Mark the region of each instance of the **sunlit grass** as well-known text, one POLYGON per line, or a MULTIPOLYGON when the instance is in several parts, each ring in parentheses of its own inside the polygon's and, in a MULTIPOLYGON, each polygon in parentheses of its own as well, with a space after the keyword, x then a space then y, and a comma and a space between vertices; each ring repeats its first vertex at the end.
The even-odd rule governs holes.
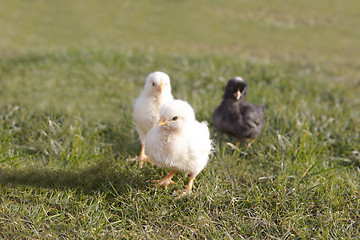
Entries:
POLYGON ((82 237, 162 237, 187 238, 212 237, 216 238, 241 237, 322 237, 330 235, 334 237, 353 237, 358 235, 359 179, 359 136, 358 99, 353 97, 359 89, 359 85, 351 80, 348 85, 340 85, 335 78, 329 82, 330 75, 320 73, 310 64, 305 72, 301 64, 281 66, 277 64, 257 63, 237 58, 207 57, 190 57, 138 54, 131 55, 109 51, 70 51, 46 55, 33 55, 2 59, 2 89, 3 93, 0 116, 1 152, 1 230, 4 237, 27 236, 44 238, 52 236, 63 238, 82 237), (165 190, 152 184, 150 180, 159 178, 168 171, 148 164, 142 169, 124 159, 138 153, 140 147, 132 118, 132 101, 140 93, 146 74, 156 69, 167 71, 171 76, 174 96, 189 101, 196 111, 197 119, 209 121, 215 149, 208 166, 199 176, 195 183, 195 196, 175 201, 175 191, 186 184, 186 175, 176 175, 177 184, 165 190), (230 143, 235 141, 215 132, 211 125, 211 115, 220 100, 227 77, 241 74, 250 83, 248 99, 253 102, 266 104, 266 120, 264 132, 250 149, 233 149, 230 143))

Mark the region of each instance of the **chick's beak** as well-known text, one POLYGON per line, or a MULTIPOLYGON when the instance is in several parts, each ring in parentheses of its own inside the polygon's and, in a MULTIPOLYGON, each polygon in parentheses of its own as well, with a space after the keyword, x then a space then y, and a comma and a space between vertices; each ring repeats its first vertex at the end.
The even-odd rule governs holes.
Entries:
POLYGON ((157 124, 158 127, 162 126, 166 126, 169 125, 169 121, 168 123, 164 118, 160 118, 159 122, 157 124))
POLYGON ((161 82, 157 89, 157 91, 161 93, 163 88, 163 83, 161 82))
POLYGON ((238 100, 239 100, 242 94, 239 89, 238 91, 237 89, 237 91, 234 95, 237 101, 238 100))

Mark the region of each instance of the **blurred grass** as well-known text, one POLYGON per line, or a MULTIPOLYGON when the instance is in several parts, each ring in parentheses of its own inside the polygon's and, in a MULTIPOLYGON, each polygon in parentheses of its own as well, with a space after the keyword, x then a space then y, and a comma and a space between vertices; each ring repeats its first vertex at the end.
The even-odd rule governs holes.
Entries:
POLYGON ((180 54, 190 52, 194 54, 214 53, 225 55, 238 55, 257 58, 286 60, 292 58, 309 60, 358 62, 359 51, 357 46, 360 32, 356 26, 360 19, 358 14, 359 2, 354 0, 344 2, 323 0, 314 2, 293 1, 286 3, 282 1, 272 1, 265 4, 252 1, 235 1, 231 0, 219 1, 166 1, 162 0, 148 1, 114 1, 110 0, 103 2, 93 1, 66 1, 50 2, 42 0, 29 1, 15 0, 2 3, 0 22, 3 36, 0 42, 0 48, 3 53, 12 52, 34 51, 73 47, 100 48, 104 46, 129 51, 136 49, 154 50, 159 53, 180 54))
POLYGON ((360 18, 356 11, 357 2, 319 1, 306 3, 297 0, 287 4, 280 1, 269 2, 266 6, 254 1, 120 1, 65 1, 57 2, 16 0, 3 2, 0 11, 1 30, 0 47, 0 237, 5 238, 67 239, 76 238, 217 238, 223 239, 246 238, 356 238, 359 234, 359 170, 360 122, 358 93, 360 89, 358 31, 354 26, 360 18), (175 191, 185 186, 187 178, 183 173, 175 176, 177 184, 165 190, 152 184, 150 180, 159 178, 169 170, 147 165, 142 169, 124 160, 139 153, 140 148, 132 117, 132 103, 142 89, 145 76, 156 69, 170 74, 174 97, 189 101, 194 108, 198 119, 208 121, 215 150, 208 165, 195 181, 195 196, 175 200, 175 191), (211 114, 219 103, 227 80, 238 74, 249 82, 248 101, 266 104, 266 121, 263 134, 250 149, 233 149, 230 144, 233 140, 214 131, 211 125, 211 114))

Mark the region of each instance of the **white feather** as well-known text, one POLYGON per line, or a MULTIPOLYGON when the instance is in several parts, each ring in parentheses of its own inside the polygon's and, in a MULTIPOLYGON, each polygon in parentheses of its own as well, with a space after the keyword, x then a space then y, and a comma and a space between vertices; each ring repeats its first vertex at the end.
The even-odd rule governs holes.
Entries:
POLYGON ((146 135, 149 130, 155 125, 159 119, 159 115, 160 109, 163 104, 173 100, 173 97, 171 93, 170 79, 168 75, 162 72, 153 72, 147 76, 145 84, 143 90, 141 94, 135 101, 133 107, 133 115, 135 122, 137 131, 139 135, 141 143, 144 144, 146 135), (158 93, 157 89, 161 83, 163 86, 162 91, 158 93))
POLYGON ((151 158, 152 162, 160 166, 166 167, 178 171, 195 174, 195 176, 204 169, 208 162, 209 155, 211 150, 211 143, 209 131, 206 123, 196 121, 193 110, 189 104, 180 100, 175 100, 166 104, 161 108, 160 115, 160 120, 161 119, 169 124, 165 126, 155 126, 147 134, 145 142, 145 150, 147 155, 151 158), (177 119, 173 121, 173 117, 177 117, 177 119))

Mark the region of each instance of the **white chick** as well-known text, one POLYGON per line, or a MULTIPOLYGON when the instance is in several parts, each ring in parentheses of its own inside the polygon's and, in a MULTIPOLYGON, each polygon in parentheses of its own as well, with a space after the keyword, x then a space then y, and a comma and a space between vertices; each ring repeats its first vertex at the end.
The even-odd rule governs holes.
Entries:
POLYGON ((208 162, 209 155, 211 151, 211 143, 209 131, 206 121, 201 123, 196 120, 194 112, 192 108, 187 102, 179 100, 174 100, 162 106, 160 113, 160 119, 157 125, 148 132, 145 142, 146 148, 146 153, 150 158, 152 162, 158 165, 172 169, 172 171, 164 178, 160 180, 156 180, 157 183, 166 187, 171 183, 175 183, 171 179, 177 171, 188 173, 190 174, 190 179, 182 195, 187 194, 191 194, 194 180, 197 175, 204 169, 208 162))
POLYGON ((133 116, 135 121, 136 127, 141 143, 141 151, 137 159, 140 163, 141 168, 144 162, 148 162, 148 158, 145 153, 145 137, 148 132, 151 128, 155 126, 159 119, 160 113, 159 115, 160 109, 163 104, 173 100, 171 92, 170 78, 166 73, 157 71, 149 74, 146 79, 146 81, 142 92, 139 97, 135 101, 133 107, 133 116))

